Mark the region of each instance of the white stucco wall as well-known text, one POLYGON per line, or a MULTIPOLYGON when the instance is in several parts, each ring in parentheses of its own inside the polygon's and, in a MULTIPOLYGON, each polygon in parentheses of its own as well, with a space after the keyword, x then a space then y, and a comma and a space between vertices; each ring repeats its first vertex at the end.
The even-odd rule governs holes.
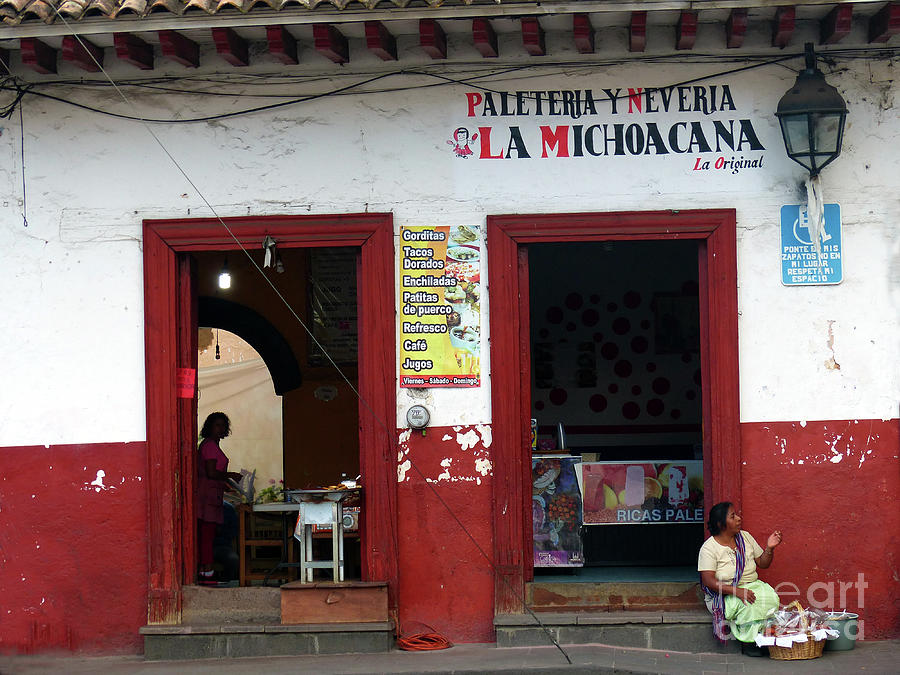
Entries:
MULTIPOLYGON (((703 114, 612 115, 601 104, 597 117, 574 122, 563 117, 466 117, 466 93, 477 89, 456 85, 324 98, 271 111, 205 123, 151 127, 221 216, 391 211, 396 226, 484 224, 487 214, 705 208, 737 209, 741 396, 741 419, 747 421, 897 417, 900 394, 900 257, 897 142, 900 126, 893 106, 897 91, 895 62, 845 61, 827 79, 840 89, 850 109, 842 156, 822 174, 825 202, 840 202, 843 218, 844 280, 839 286, 788 288, 781 285, 779 209, 801 201, 802 168, 786 159, 773 109, 795 75, 778 64, 716 77, 739 63, 639 64, 597 67, 536 65, 526 70, 477 81, 497 91, 591 89, 664 86, 712 75, 703 85, 729 85, 737 109, 709 119, 751 119, 764 149, 764 169, 694 172, 695 154, 540 159, 531 145, 533 159, 487 160, 456 158, 447 143, 455 128, 491 125, 499 147, 505 128, 516 123, 533 138, 539 125, 693 121, 703 114)), ((22 222, 22 167, 18 116, 0 122, 0 280, 4 298, 0 329, 8 357, 0 396, 0 446, 144 440, 145 436, 141 226, 142 218, 209 216, 208 210, 141 123, 114 119, 32 96, 24 101, 28 228, 22 222)), ((146 117, 187 118, 269 103, 272 99, 165 95, 127 88, 137 110, 146 117)), ((424 394, 438 426, 490 422, 489 353, 485 346, 482 359, 484 385, 478 390, 430 390, 424 394)), ((308 53, 305 64, 289 73, 333 75, 328 81, 274 83, 264 92, 297 95, 337 88, 387 68, 364 54, 341 74, 308 53)), ((76 88, 51 93, 127 114, 134 113, 107 88, 76 88)), ((400 75, 368 85, 372 88, 435 84, 434 78, 400 75)), ((249 78, 233 75, 215 90, 253 94, 249 78)), ((399 414, 419 397, 398 390, 399 414)), ((484 346, 489 343, 488 301, 482 301, 484 346)), ((118 80, 135 74, 114 62, 109 73, 118 80)), ((460 77, 498 65, 481 62, 456 73, 460 77)), ((176 85, 186 89, 208 86, 183 80, 176 85)), ((257 72, 287 72, 265 64, 257 72)))

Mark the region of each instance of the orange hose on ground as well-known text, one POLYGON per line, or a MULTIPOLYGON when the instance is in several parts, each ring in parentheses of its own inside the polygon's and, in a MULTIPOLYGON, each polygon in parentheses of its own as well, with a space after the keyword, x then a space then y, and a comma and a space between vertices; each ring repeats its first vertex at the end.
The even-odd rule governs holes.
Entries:
POLYGON ((447 649, 452 646, 452 643, 441 635, 435 632, 418 633, 405 637, 398 637, 397 641, 397 645, 401 650, 410 651, 423 651, 447 649))

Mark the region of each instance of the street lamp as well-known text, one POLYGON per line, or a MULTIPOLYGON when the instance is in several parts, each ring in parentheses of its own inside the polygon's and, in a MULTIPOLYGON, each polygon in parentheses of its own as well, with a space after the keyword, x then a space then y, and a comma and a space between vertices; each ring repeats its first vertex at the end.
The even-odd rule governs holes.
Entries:
POLYGON ((800 72, 794 85, 780 100, 775 113, 779 120, 787 153, 790 158, 805 167, 813 178, 840 154, 845 119, 848 111, 845 102, 835 87, 828 85, 822 73, 816 66, 816 58, 812 43, 805 43, 806 68, 800 72))

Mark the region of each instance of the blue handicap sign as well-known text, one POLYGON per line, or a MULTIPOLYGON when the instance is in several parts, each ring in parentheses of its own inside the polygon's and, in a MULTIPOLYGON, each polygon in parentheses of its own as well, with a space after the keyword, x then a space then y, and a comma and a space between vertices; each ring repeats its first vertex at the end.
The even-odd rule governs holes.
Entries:
POLYGON ((839 204, 824 204, 824 222, 821 228, 818 253, 813 243, 806 206, 794 205, 786 205, 781 207, 781 228, 782 284, 787 285, 810 285, 837 284, 842 281, 842 253, 841 216, 839 204))

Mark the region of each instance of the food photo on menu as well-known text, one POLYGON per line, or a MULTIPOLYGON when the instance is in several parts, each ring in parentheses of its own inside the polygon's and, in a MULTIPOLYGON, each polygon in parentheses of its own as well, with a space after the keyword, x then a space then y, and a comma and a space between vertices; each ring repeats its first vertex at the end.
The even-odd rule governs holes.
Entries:
POLYGON ((478 226, 419 226, 402 229, 402 288, 411 290, 404 292, 403 315, 410 318, 402 321, 401 386, 478 387, 480 382, 481 330, 481 257, 480 232, 478 226))
POLYGON ((480 249, 476 243, 478 238, 477 229, 461 225, 450 229, 450 244, 447 250, 446 274, 455 278, 458 284, 444 288, 444 298, 453 311, 447 316, 450 343, 456 354, 457 364, 461 367, 468 367, 467 372, 476 372, 480 355, 480 249))

